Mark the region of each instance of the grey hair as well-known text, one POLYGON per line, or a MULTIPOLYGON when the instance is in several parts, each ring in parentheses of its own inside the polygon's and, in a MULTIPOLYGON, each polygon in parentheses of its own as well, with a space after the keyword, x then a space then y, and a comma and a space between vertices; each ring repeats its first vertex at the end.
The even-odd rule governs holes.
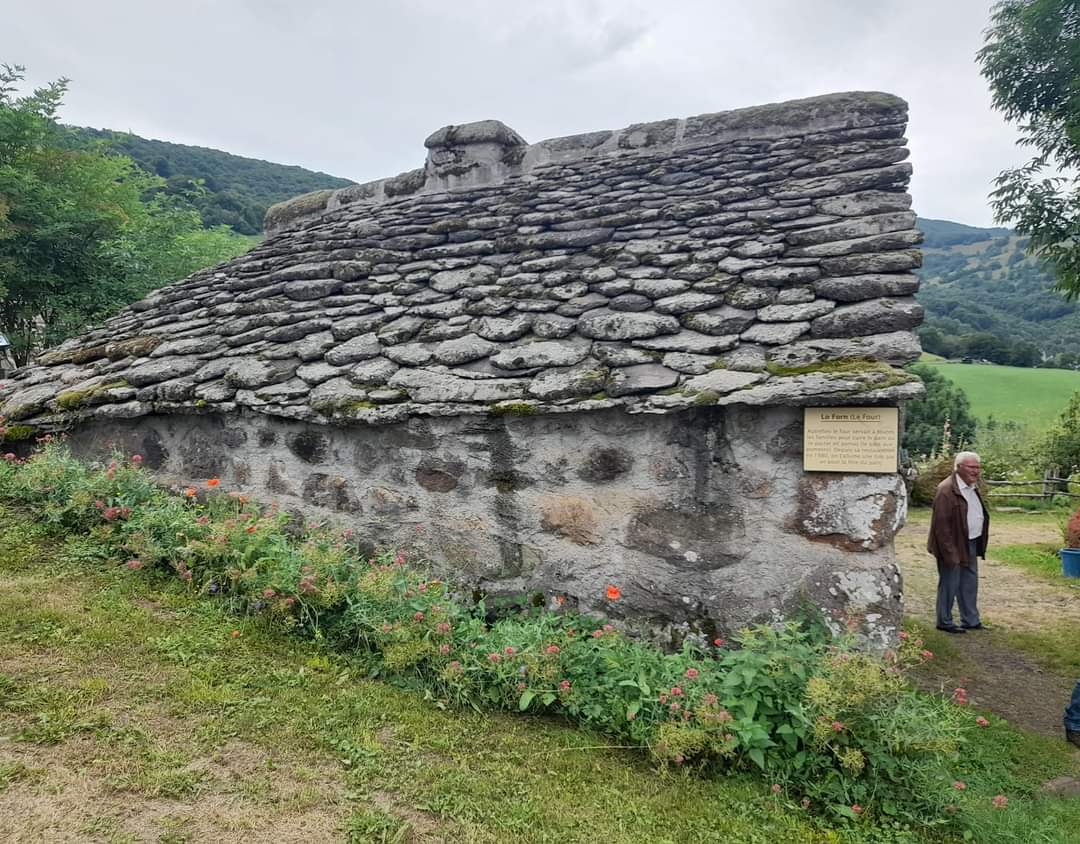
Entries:
POLYGON ((965 460, 973 458, 981 464, 981 459, 977 453, 970 451, 963 451, 955 454, 954 465, 954 469, 959 467, 960 464, 965 460))

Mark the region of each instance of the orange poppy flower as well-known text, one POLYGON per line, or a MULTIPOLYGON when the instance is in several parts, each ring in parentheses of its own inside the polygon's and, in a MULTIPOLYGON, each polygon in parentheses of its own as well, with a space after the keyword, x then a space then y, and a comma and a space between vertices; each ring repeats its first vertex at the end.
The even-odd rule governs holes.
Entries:
POLYGON ((207 481, 207 485, 210 489, 216 487, 220 485, 220 479, 216 478, 212 478, 207 481))
POLYGON ((621 590, 616 585, 608 585, 606 592, 606 595, 609 600, 615 601, 621 599, 621 590))
POLYGON ((184 490, 184 495, 190 498, 197 496, 197 490, 193 487, 189 487, 184 490))

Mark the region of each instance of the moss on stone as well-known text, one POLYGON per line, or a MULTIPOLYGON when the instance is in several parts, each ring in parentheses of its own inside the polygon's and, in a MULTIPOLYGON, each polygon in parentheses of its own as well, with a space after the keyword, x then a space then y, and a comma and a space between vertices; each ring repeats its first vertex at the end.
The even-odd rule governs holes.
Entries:
POLYGON ((0 437, 0 441, 7 442, 18 442, 28 440, 34 437, 38 430, 32 426, 22 425, 11 425, 6 427, 3 433, 0 437))
POLYGON ((502 402, 491 405, 488 411, 490 415, 499 416, 530 416, 538 414, 540 412, 537 405, 529 402, 502 402))
POLYGON ((710 406, 718 404, 721 395, 716 392, 711 390, 705 390, 698 393, 692 401, 692 405, 697 406, 710 406))
POLYGON ((57 405, 64 410, 72 410, 90 403, 93 398, 109 390, 130 386, 124 379, 101 384, 86 390, 70 390, 61 392, 57 397, 57 405))
POLYGON ((823 361, 792 367, 788 367, 772 362, 766 363, 766 369, 770 374, 782 377, 812 374, 838 375, 893 371, 892 367, 882 362, 864 358, 846 358, 837 360, 823 361))

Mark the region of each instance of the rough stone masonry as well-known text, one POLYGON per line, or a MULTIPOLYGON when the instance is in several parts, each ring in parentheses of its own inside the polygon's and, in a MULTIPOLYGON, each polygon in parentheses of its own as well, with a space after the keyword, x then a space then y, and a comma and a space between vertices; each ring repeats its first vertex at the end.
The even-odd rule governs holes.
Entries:
POLYGON ((460 584, 497 594, 520 593, 608 614, 660 637, 688 631, 717 635, 810 601, 883 644, 894 635, 902 605, 891 540, 905 517, 905 496, 899 476, 802 472, 803 405, 894 405, 921 394, 921 383, 899 367, 917 357, 919 234, 909 205, 905 102, 883 93, 848 93, 528 143, 497 120, 442 128, 427 139, 426 165, 393 178, 300 197, 269 209, 266 240, 247 254, 158 291, 81 337, 66 342, 16 373, 0 394, 0 412, 22 432, 67 429, 78 452, 137 451, 165 478, 187 483, 218 475, 226 486, 350 525, 378 542, 405 542, 421 527, 436 565, 460 584), (623 598, 613 605, 604 600, 606 584, 619 585, 623 598))

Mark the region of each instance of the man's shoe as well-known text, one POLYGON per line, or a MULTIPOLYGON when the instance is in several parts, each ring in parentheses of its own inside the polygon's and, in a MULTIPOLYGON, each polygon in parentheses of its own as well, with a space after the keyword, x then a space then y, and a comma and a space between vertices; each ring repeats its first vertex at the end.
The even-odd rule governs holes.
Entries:
POLYGON ((1066 740, 1071 743, 1080 748, 1080 731, 1077 731, 1066 729, 1066 740))
POLYGON ((961 634, 965 633, 965 629, 955 626, 938 625, 935 629, 952 634, 961 634))
POLYGON ((981 623, 974 625, 962 625, 962 630, 984 630, 989 629, 981 623))

